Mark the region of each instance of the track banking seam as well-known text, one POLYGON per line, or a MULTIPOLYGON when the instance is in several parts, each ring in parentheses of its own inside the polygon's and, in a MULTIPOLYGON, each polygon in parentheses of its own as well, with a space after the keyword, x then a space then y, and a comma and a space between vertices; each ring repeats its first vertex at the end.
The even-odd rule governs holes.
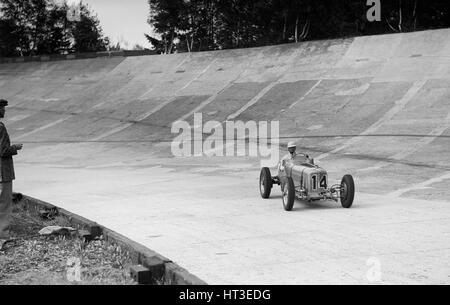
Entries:
POLYGON ((58 120, 48 124, 40 127, 29 132, 21 135, 16 138, 16 140, 21 140, 19 139, 25 138, 36 133, 47 129, 52 127, 69 119, 74 116, 70 115, 69 115, 67 116, 62 118, 58 120))
POLYGON ((289 64, 287 64, 287 68, 283 69, 282 72, 280 72, 278 77, 268 85, 264 88, 254 97, 246 104, 237 111, 235 113, 231 114, 227 117, 227 120, 233 120, 235 119, 247 110, 254 105, 263 97, 273 88, 277 85, 281 83, 281 80, 284 76, 292 67, 291 63, 293 63, 300 53, 302 53, 297 50, 295 50, 288 60, 289 64))
MULTIPOLYGON (((173 69, 168 70, 163 74, 167 74, 172 73, 175 71, 186 62, 188 58, 190 58, 191 54, 189 54, 173 69)), ((106 104, 108 104, 109 99, 106 97, 103 101, 90 107, 87 111, 94 110, 106 104)), ((150 89, 139 97, 136 99, 140 101, 145 100, 145 96, 151 92, 156 86, 157 85, 153 84, 150 89)), ((132 81, 134 77, 129 79, 126 85, 127 85, 132 81)), ((94 88, 99 84, 94 84, 90 88, 94 88)), ((112 70, 112 71, 116 70, 118 66, 116 68, 112 70)), ((122 88, 117 91, 123 90, 123 88, 122 88)), ((107 96, 109 96, 114 93, 111 93, 107 96)), ((109 72, 113 75, 115 74, 111 72, 109 72)), ((105 77, 105 79, 110 79, 107 77, 105 77)), ((156 83, 160 85, 161 82, 156 83)))
MULTIPOLYGON (((337 156, 353 159, 364 160, 370 160, 393 164, 399 164, 413 167, 426 168, 431 168, 450 172, 450 166, 441 165, 426 163, 411 162, 403 160, 398 160, 390 158, 376 156, 364 154, 356 154, 340 153, 338 152, 333 154, 337 156)), ((157 139, 153 140, 87 140, 83 141, 77 140, 57 140, 35 141, 23 141, 24 144, 79 144, 100 143, 104 144, 113 143, 156 143, 158 144, 163 143, 170 144, 173 140, 166 140, 157 139)), ((312 152, 322 153, 325 151, 314 147, 304 147, 300 147, 304 150, 312 152)), ((381 136, 379 135, 368 135, 369 137, 376 136, 381 136)), ((292 139, 292 137, 285 137, 284 139, 292 139)), ((423 135, 418 135, 415 137, 423 137, 423 135)), ((214 152, 216 149, 211 149, 213 150, 207 152, 214 152)), ((450 139, 450 136, 444 137, 450 139)), ((356 137, 352 135, 348 137, 356 137)), ((392 135, 386 135, 390 137, 394 135, 392 135)), ((242 139, 247 141, 250 139, 242 139)), ((281 136, 280 139, 283 139, 281 136)))
POLYGON ((279 80, 281 79, 281 75, 276 81, 272 82, 261 90, 258 94, 254 97, 245 105, 239 109, 239 110, 232 114, 227 117, 227 121, 230 121, 235 119, 240 115, 243 113, 252 106, 254 105, 274 87, 279 84, 279 80))
POLYGON ((416 146, 412 149, 406 150, 402 152, 396 154, 391 158, 400 160, 416 152, 422 148, 430 144, 435 140, 438 138, 441 138, 445 131, 449 129, 450 127, 450 111, 441 126, 438 127, 433 130, 426 136, 425 136, 421 139, 419 141, 416 146))
MULTIPOLYGON (((11 106, 8 108, 12 109, 31 110, 32 110, 40 112, 49 113, 57 115, 67 115, 72 117, 79 116, 96 119, 107 119, 122 122, 133 124, 138 124, 147 126, 151 127, 155 127, 164 128, 168 126, 163 126, 155 124, 149 123, 145 123, 140 121, 134 120, 122 119, 115 117, 106 116, 94 114, 80 112, 80 113, 73 112, 57 111, 56 110, 40 109, 42 110, 30 108, 18 106, 11 106)), ((85 141, 79 141, 79 143, 93 141, 91 140, 87 140, 85 141)))
MULTIPOLYGON (((433 138, 450 139, 450 135, 435 136, 431 136, 422 134, 380 134, 360 135, 349 134, 345 135, 338 135, 304 136, 281 136, 275 139, 285 140, 296 139, 315 139, 344 138, 367 137, 385 137, 418 138, 433 138)), ((142 142, 158 142, 163 143, 165 142, 170 143, 173 139, 165 138, 167 139, 161 138, 163 139, 153 140, 106 140, 102 141, 88 140, 80 140, 68 141, 71 142, 77 143, 90 142, 121 142, 125 143, 142 142)), ((159 125, 155 124, 139 122, 138 121, 132 123, 150 127, 169 128, 168 126, 159 125)), ((259 141, 259 138, 251 138, 247 137, 243 138, 235 137, 234 140, 259 141)), ((104 117, 95 117, 98 119, 108 119, 119 120, 119 119, 104 117)), ((36 141, 33 143, 45 143, 48 141, 36 141)), ((339 153, 339 155, 353 155, 351 154, 343 153, 339 153)), ((210 136, 210 133, 201 133, 206 136, 210 136)), ((314 151, 324 152, 321 150, 315 150, 314 148, 310 148, 314 151)), ((61 140, 61 142, 68 142, 64 140, 61 140)), ((60 140, 54 140, 55 143, 60 140)), ((193 139, 192 141, 197 141, 193 139)))
MULTIPOLYGON (((332 134, 330 135, 298 136, 281 136, 276 139, 280 140, 297 139, 311 139, 318 138, 316 139, 331 138, 353 138, 376 137, 401 137, 424 138, 433 138, 431 139, 441 138, 450 139, 450 135, 412 134, 357 134, 359 135, 351 134, 332 134)), ((136 120, 120 119, 121 118, 100 115, 87 113, 81 113, 41 109, 36 109, 19 106, 10 106, 11 109, 29 110, 54 114, 57 115, 66 115, 70 117, 78 116, 82 116, 95 119, 106 119, 144 126, 162 128, 170 128, 167 126, 149 123, 136 120)), ((73 143, 106 142, 122 142, 126 143, 139 142, 147 142, 147 140, 140 141, 136 140, 110 141, 91 140, 77 141, 68 141, 73 143)), ((173 139, 159 139, 153 141, 149 140, 149 142, 171 142, 173 139)), ((259 138, 253 138, 245 137, 244 140, 253 141, 259 141, 259 138)), ((48 141, 36 141, 34 142, 27 142, 30 143, 48 143, 48 141)), ((203 133, 204 135, 208 136, 211 134, 203 133)), ((236 140, 243 140, 240 138, 236 138, 236 140)), ((52 141, 53 144, 59 141, 52 141)), ((60 142, 68 142, 64 140, 60 142)), ((22 135, 17 137, 23 137, 22 135)))
MULTIPOLYGON (((429 134, 425 135, 419 139, 414 148, 409 148, 392 156, 390 159, 399 160, 405 159, 406 157, 411 155, 415 153, 424 147, 430 144, 434 141, 439 138, 450 138, 450 136, 444 136, 443 133, 450 128, 450 113, 449 113, 442 124, 442 125, 432 130, 429 134)), ((366 168, 361 169, 357 171, 366 171, 374 169, 380 169, 389 164, 385 162, 379 162, 373 166, 366 168)))
MULTIPOLYGON (((162 103, 150 111, 144 114, 137 119, 137 121, 141 121, 149 117, 153 114, 160 110, 167 105, 171 103, 177 98, 177 94, 183 90, 187 88, 194 82, 204 75, 218 59, 214 58, 203 70, 186 84, 175 92, 173 96, 166 101, 167 102, 162 103)), ((116 128, 104 134, 94 138, 93 140, 100 140, 123 130, 130 127, 136 123, 132 122, 116 128)), ((216 97, 227 88, 228 84, 224 88, 214 95, 209 98, 193 110, 195 111, 199 111, 207 105, 214 101, 215 97, 216 97)), ((249 63, 246 69, 245 69, 239 74, 237 78, 230 82, 231 84, 235 82, 244 72, 248 70, 249 63)), ((271 88, 271 87, 266 92, 264 88, 260 93, 264 94, 269 90, 276 84, 277 84, 281 76, 280 76, 271 88)), ((185 115, 181 118, 175 121, 180 121, 188 117, 193 111, 185 115)), ((189 55, 177 67, 179 67, 186 62, 190 55, 189 55)), ((291 60, 294 60, 297 55, 294 51, 291 60)), ((254 102, 256 103, 260 97, 254 102)))
POLYGON ((175 94, 177 94, 183 90, 187 88, 194 82, 197 80, 207 72, 216 61, 217 63, 217 58, 214 58, 205 69, 202 70, 200 74, 193 78, 186 84, 181 88, 176 91, 175 94))
MULTIPOLYGON (((102 139, 110 136, 120 132, 134 125, 137 122, 128 122, 121 126, 117 127, 90 140, 94 141, 98 141, 102 139)), ((136 121, 141 121, 148 117, 157 111, 158 111, 175 100, 174 98, 170 98, 165 102, 161 103, 161 104, 154 108, 149 112, 147 112, 138 117, 136 121)), ((136 99, 141 101, 146 99, 145 98, 148 94, 153 91, 157 84, 153 84, 152 87, 139 97, 136 99)), ((190 52, 188 55, 184 57, 182 61, 171 71, 175 71, 184 64, 191 56, 190 52)), ((163 74, 168 74, 169 72, 167 71, 163 74)), ((160 84, 160 82, 157 83, 160 84)))
POLYGON ((329 156, 345 149, 355 144, 361 140, 361 136, 367 135, 374 132, 380 128, 384 123, 390 120, 397 114, 403 110, 406 106, 412 99, 423 87, 426 84, 427 80, 421 80, 419 81, 415 81, 413 85, 401 99, 395 102, 395 106, 394 106, 383 116, 375 123, 370 126, 357 137, 351 139, 339 147, 329 152, 323 154, 316 158, 316 160, 321 160, 329 156))
POLYGON ((176 122, 183 121, 187 119, 189 117, 200 111, 208 105, 212 103, 217 97, 227 89, 231 87, 242 75, 242 74, 246 72, 251 64, 250 60, 248 63, 247 61, 247 66, 233 79, 226 84, 223 88, 214 94, 198 106, 188 113, 184 115, 175 121, 176 122))
MULTIPOLYGON (((197 75, 181 88, 176 91, 172 97, 165 101, 166 102, 161 103, 150 111, 138 117, 136 121, 140 121, 144 120, 168 105, 175 101, 179 92, 185 89, 189 86, 195 81, 207 72, 210 68, 218 59, 214 58, 205 69, 204 69, 197 75)), ((112 130, 94 138, 94 140, 100 140, 107 137, 122 131, 130 127, 136 123, 132 122, 121 126, 120 126, 112 130)), ((189 54, 176 68, 177 69, 185 63, 190 56, 189 54)), ((146 92, 143 96, 147 95, 150 92, 146 92)), ((150 91, 154 89, 154 85, 153 87, 150 91)))
MULTIPOLYGON (((60 114, 66 114, 67 116, 56 121, 40 127, 30 132, 21 135, 16 138, 17 139, 25 138, 26 137, 47 129, 57 125, 65 121, 78 114, 74 113, 67 113, 61 112, 59 113, 54 111, 38 109, 34 109, 23 107, 16 107, 12 106, 9 108, 12 108, 30 110, 41 112, 55 113, 60 114)), ((105 73, 105 77, 110 74, 120 66, 123 62, 122 60, 121 62, 115 65, 112 69, 105 73)), ((97 83, 90 86, 85 90, 88 90, 93 89, 97 85, 97 83)))
POLYGON ((322 81, 322 79, 321 79, 317 81, 315 85, 314 85, 298 100, 292 104, 290 105, 288 109, 291 109, 296 105, 304 100, 320 85, 322 81))
MULTIPOLYGON (((148 94, 152 92, 156 86, 158 84, 159 86, 160 82, 159 82, 156 84, 153 84, 149 90, 148 90, 137 99, 140 100, 145 100, 145 98, 148 94)), ((191 56, 191 53, 190 53, 171 71, 175 71, 177 70, 183 65, 184 65, 191 56)), ((169 74, 169 72, 167 71, 163 74, 169 74)))
POLYGON ((449 171, 443 175, 438 176, 428 180, 414 185, 410 187, 398 190, 388 194, 388 196, 395 197, 400 197, 405 194, 411 191, 413 191, 419 189, 423 189, 427 188, 433 184, 442 182, 442 181, 450 179, 450 171, 449 171))

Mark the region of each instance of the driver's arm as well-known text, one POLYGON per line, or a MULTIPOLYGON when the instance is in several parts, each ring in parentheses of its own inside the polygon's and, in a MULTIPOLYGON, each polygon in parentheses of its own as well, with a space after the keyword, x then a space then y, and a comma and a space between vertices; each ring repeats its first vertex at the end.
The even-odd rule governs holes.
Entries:
POLYGON ((286 158, 286 156, 282 158, 280 162, 280 170, 283 171, 285 170, 286 158))

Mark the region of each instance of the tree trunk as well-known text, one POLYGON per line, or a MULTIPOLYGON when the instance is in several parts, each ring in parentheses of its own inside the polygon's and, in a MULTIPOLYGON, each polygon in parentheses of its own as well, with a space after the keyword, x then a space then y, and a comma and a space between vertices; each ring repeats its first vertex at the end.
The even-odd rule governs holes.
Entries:
POLYGON ((240 22, 237 23, 236 39, 236 47, 239 47, 240 39, 240 22))
POLYGON ((189 37, 190 36, 186 35, 186 43, 189 54, 191 51, 189 39, 189 37))
POLYGON ((303 28, 302 33, 299 38, 303 40, 306 39, 309 34, 310 26, 310 21, 309 17, 308 17, 303 28))
POLYGON ((414 23, 413 25, 413 29, 415 32, 417 25, 417 10, 418 0, 415 0, 413 14, 414 23))
POLYGON ((402 0, 399 0, 399 21, 398 28, 401 33, 402 31, 403 16, 402 14, 402 0))
POLYGON ((298 28, 299 18, 298 14, 296 18, 295 29, 295 41, 297 44, 298 40, 298 28))
POLYGON ((394 28, 395 27, 391 25, 388 19, 389 18, 385 18, 386 22, 393 32, 398 32, 398 29, 394 28))
POLYGON ((284 41, 286 40, 287 24, 287 12, 284 12, 284 24, 283 31, 282 40, 284 41))
POLYGON ((172 54, 173 44, 174 36, 174 32, 172 29, 171 33, 171 37, 170 46, 168 51, 169 53, 167 54, 172 54))
POLYGON ((168 54, 168 48, 167 41, 167 37, 168 36, 164 35, 164 54, 168 54))
POLYGON ((30 54, 29 55, 30 57, 34 55, 36 49, 38 38, 37 39, 38 33, 37 26, 35 26, 35 28, 33 32, 32 47, 30 50, 30 54))

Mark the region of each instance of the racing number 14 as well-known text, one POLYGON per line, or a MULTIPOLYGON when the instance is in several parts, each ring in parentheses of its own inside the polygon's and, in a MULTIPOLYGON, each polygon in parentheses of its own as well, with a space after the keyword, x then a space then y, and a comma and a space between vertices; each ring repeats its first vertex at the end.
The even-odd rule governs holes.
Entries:
MULTIPOLYGON (((317 185, 318 179, 319 178, 315 175, 313 176, 312 177, 312 188, 313 190, 317 190, 318 188, 318 183, 317 185)), ((320 181, 320 185, 319 183, 320 188, 327 189, 327 181, 326 176, 323 176, 321 180, 320 181)))

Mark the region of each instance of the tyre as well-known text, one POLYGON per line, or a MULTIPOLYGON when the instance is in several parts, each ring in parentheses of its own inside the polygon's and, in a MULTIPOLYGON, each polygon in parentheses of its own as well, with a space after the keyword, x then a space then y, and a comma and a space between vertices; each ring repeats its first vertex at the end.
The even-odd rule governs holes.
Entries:
POLYGON ((342 180, 341 185, 340 201, 343 208, 350 208, 352 207, 355 193, 355 187, 353 177, 350 175, 345 175, 342 180))
POLYGON ((260 176, 260 184, 259 182, 260 188, 260 193, 262 198, 267 199, 270 197, 271 191, 273 186, 271 173, 269 168, 262 168, 260 176))
POLYGON ((282 196, 283 206, 286 212, 287 211, 291 211, 293 208, 295 200, 295 188, 293 180, 291 177, 286 177, 286 181, 283 185, 282 190, 283 194, 282 196))

